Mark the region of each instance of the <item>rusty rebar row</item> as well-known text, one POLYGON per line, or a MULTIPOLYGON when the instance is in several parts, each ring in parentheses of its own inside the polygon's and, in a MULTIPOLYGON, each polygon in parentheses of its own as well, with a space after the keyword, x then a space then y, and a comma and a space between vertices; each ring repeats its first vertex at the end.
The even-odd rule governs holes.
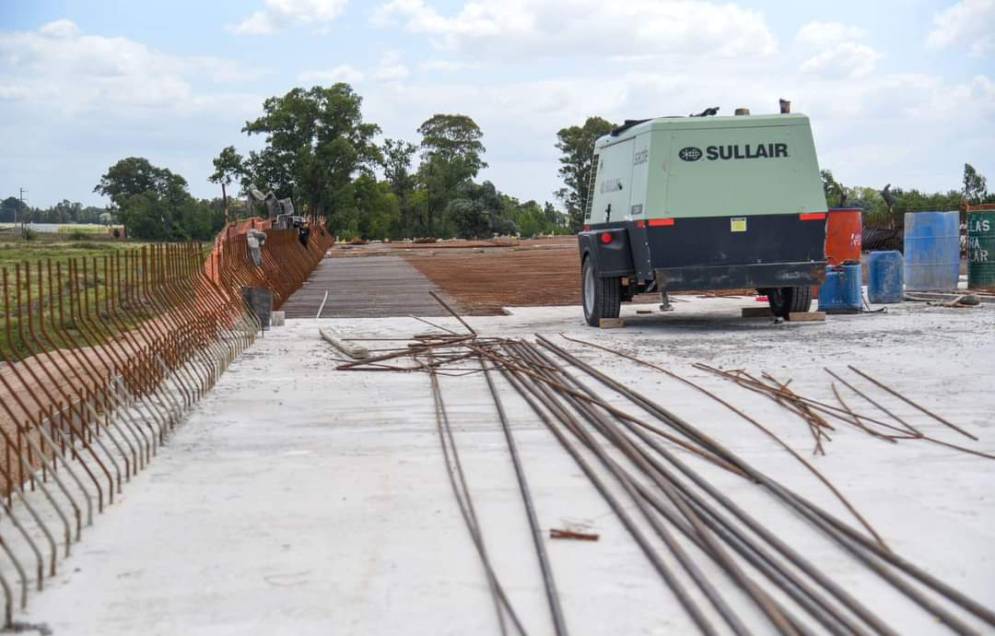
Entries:
POLYGON ((333 240, 322 228, 312 233, 307 246, 300 244, 297 231, 268 230, 259 266, 251 259, 244 235, 223 236, 209 256, 198 244, 159 244, 109 250, 104 255, 27 261, 0 269, 0 522, 0 585, 4 598, 4 626, 10 626, 15 606, 25 607, 30 586, 42 590, 46 578, 55 576, 60 555, 66 557, 97 514, 113 503, 125 484, 151 461, 190 408, 215 384, 230 363, 253 342, 261 323, 243 300, 244 287, 265 287, 272 292, 277 306, 299 287, 330 246, 333 240))

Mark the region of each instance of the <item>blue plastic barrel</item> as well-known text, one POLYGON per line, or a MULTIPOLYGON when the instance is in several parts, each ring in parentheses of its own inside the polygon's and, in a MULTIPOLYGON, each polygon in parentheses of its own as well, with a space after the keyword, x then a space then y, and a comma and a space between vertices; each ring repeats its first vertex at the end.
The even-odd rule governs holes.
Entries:
POLYGON ((856 313, 862 310, 862 288, 861 265, 856 263, 827 268, 826 279, 820 288, 818 310, 828 313, 856 313))
POLYGON ((944 212, 932 211, 932 212, 905 213, 904 258, 905 284, 906 290, 919 291, 947 291, 956 289, 960 270, 960 246, 959 215, 957 211, 944 212))
POLYGON ((877 251, 869 253, 867 261, 868 273, 868 297, 870 302, 876 304, 899 303, 903 301, 903 255, 895 249, 889 251, 877 251))

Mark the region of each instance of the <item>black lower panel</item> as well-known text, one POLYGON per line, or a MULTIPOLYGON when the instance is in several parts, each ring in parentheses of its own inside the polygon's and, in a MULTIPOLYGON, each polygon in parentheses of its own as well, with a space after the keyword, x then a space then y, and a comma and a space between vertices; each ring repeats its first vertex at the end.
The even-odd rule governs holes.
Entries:
POLYGON ((755 289, 769 287, 793 287, 819 285, 825 278, 825 261, 806 261, 741 265, 689 266, 670 268, 659 268, 655 270, 658 287, 662 290, 673 291, 723 289, 755 289))
POLYGON ((784 214, 741 217, 677 218, 671 226, 647 227, 647 239, 653 269, 693 266, 743 265, 767 263, 796 263, 824 260, 825 220, 802 220, 798 214, 784 214))
POLYGON ((798 213, 739 217, 678 218, 665 225, 652 222, 624 221, 594 226, 580 234, 582 252, 585 247, 598 255, 598 274, 602 276, 634 276, 642 286, 655 279, 659 288, 675 291, 692 290, 806 286, 820 284, 824 278, 825 219, 817 217, 805 221, 798 213), (606 245, 599 242, 600 233, 614 232, 627 230, 627 241, 616 240, 606 245))

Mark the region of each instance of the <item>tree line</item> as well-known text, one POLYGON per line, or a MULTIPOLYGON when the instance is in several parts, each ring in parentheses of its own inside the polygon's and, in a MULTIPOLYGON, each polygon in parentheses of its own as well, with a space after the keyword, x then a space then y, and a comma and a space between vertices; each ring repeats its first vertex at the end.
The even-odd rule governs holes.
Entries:
MULTIPOLYGON (((594 169, 592 158, 595 141, 618 125, 600 117, 588 117, 583 123, 558 130, 555 147, 560 152, 558 173, 564 185, 554 193, 560 208, 550 202, 522 201, 499 190, 492 182, 477 178, 486 165, 483 131, 471 117, 461 114, 435 114, 418 126, 416 143, 396 138, 381 139, 381 127, 363 118, 361 97, 345 82, 326 87, 299 88, 264 100, 261 116, 245 123, 240 132, 263 138, 263 147, 244 156, 231 145, 223 148, 214 160, 210 180, 220 186, 222 198, 210 200, 193 198, 183 177, 139 157, 124 158, 110 167, 93 190, 112 200, 106 211, 63 202, 43 213, 34 210, 33 217, 48 222, 86 222, 107 212, 127 228, 129 236, 146 240, 210 239, 229 219, 265 213, 246 204, 245 195, 252 189, 293 200, 297 214, 325 220, 331 231, 342 239, 392 239, 426 237, 476 238, 512 234, 527 236, 577 232, 583 224, 594 169)), ((837 182, 829 169, 821 173, 830 207, 860 207, 865 211, 867 225, 893 226, 905 211, 960 208, 963 201, 989 201, 995 197, 987 192, 985 178, 966 164, 963 190, 929 194, 914 190, 845 187, 837 182)), ((12 197, 4 201, 0 221, 8 220, 19 201, 12 197)))
POLYGON ((261 117, 246 122, 241 131, 248 136, 262 136, 264 147, 242 156, 233 145, 223 148, 214 160, 210 180, 221 187, 221 200, 199 201, 190 196, 184 178, 136 156, 118 161, 102 177, 95 191, 112 199, 110 208, 135 239, 202 238, 222 227, 225 219, 264 213, 260 208, 247 204, 245 196, 251 189, 292 200, 298 215, 323 218, 332 232, 342 238, 389 239, 424 237, 478 237, 513 234, 528 236, 569 232, 568 218, 549 202, 523 201, 500 191, 493 183, 476 179, 486 165, 482 130, 471 117, 460 114, 435 114, 418 126, 419 142, 388 138, 378 142, 381 127, 362 118, 362 98, 348 84, 338 83, 328 87, 299 88, 264 100, 261 117))
POLYGON ((858 208, 863 210, 864 227, 896 230, 903 227, 905 213, 921 211, 965 211, 968 205, 988 203, 995 203, 995 193, 987 191, 987 178, 978 172, 971 164, 964 164, 961 189, 930 193, 914 189, 891 188, 889 183, 880 189, 863 186, 846 186, 837 181, 830 170, 823 170, 821 174, 825 194, 829 208, 858 208))
POLYGON ((48 223, 67 224, 110 223, 113 219, 112 215, 103 207, 89 206, 84 207, 81 203, 64 200, 48 208, 38 208, 29 206, 18 198, 12 196, 0 201, 0 223, 22 222, 27 223, 48 223))
POLYGON ((345 238, 384 239, 427 236, 475 238, 500 234, 538 235, 568 231, 564 218, 549 202, 521 201, 498 190, 492 182, 475 180, 486 166, 483 132, 471 117, 461 114, 435 114, 418 126, 419 143, 389 137, 376 144, 381 127, 362 118, 362 99, 348 84, 339 83, 330 87, 296 88, 282 96, 266 99, 261 117, 245 123, 242 133, 263 136, 265 147, 244 157, 229 145, 214 160, 215 171, 211 179, 222 186, 224 199, 228 199, 228 188, 237 183, 243 192, 251 188, 292 198, 297 209, 325 219, 333 233, 345 238))

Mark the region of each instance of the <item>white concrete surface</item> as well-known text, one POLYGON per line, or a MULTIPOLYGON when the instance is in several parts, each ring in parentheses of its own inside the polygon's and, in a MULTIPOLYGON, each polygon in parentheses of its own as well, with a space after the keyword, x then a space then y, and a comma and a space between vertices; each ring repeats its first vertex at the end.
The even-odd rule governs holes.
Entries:
MULTIPOLYGON (((420 374, 352 373, 334 371, 335 352, 318 337, 319 324, 353 336, 394 336, 425 332, 428 327, 411 319, 287 320, 287 326, 269 331, 228 372, 152 464, 86 533, 50 589, 35 595, 19 620, 46 625, 56 634, 498 634, 487 585, 448 484, 436 431, 428 378, 420 374)), ((804 424, 771 402, 690 367, 696 361, 792 378, 794 390, 827 401, 832 396, 824 365, 840 370, 853 363, 976 433, 982 440, 974 444, 892 400, 888 403, 932 435, 995 453, 995 307, 958 310, 907 304, 882 314, 832 317, 825 323, 781 324, 739 318, 739 307, 754 304, 750 299, 681 299, 672 315, 634 316, 635 307, 624 307, 627 328, 601 332, 582 326, 579 308, 514 308, 512 316, 468 318, 483 335, 520 336, 565 332, 643 356, 714 389, 765 422, 799 451, 811 452, 811 438, 804 424)), ((841 426, 823 456, 812 459, 871 521, 895 550, 988 606, 995 606, 995 462, 916 442, 889 445, 841 426)), ((693 626, 609 509, 547 431, 509 389, 506 396, 543 528, 583 527, 602 535, 598 543, 547 541, 571 634, 693 634, 693 626)), ((552 633, 544 597, 508 454, 481 377, 443 378, 443 386, 489 549, 516 608, 532 634, 552 633)), ((846 515, 827 491, 770 440, 734 415, 676 382, 605 353, 564 345, 691 420, 759 468, 841 515, 846 515)), ((904 633, 944 633, 941 628, 750 484, 698 462, 695 466, 904 633)), ((744 613, 761 634, 765 627, 754 614, 744 613)), ((853 397, 851 406, 869 411, 853 397)))

